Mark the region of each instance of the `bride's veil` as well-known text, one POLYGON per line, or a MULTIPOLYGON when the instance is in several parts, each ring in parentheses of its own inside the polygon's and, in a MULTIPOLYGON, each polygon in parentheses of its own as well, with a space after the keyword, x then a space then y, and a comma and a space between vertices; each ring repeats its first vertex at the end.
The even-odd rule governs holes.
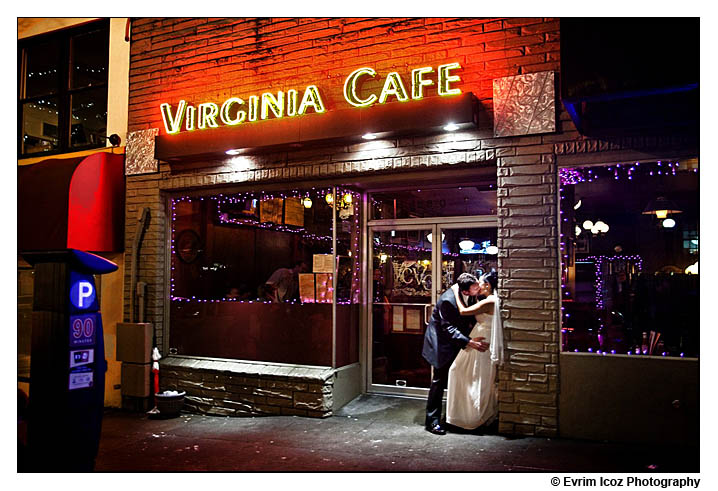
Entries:
POLYGON ((492 362, 498 365, 502 365, 504 362, 504 347, 503 326, 501 316, 501 307, 498 292, 494 292, 495 297, 494 314, 492 320, 492 326, 490 344, 490 358, 492 362))

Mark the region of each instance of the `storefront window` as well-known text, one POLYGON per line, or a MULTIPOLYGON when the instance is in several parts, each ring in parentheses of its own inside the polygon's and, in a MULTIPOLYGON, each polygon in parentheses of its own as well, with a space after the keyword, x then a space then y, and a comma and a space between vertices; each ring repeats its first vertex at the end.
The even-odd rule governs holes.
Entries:
POLYGON ((699 350, 699 296, 698 257, 699 247, 698 160, 692 159, 683 161, 667 161, 637 162, 630 164, 561 169, 561 214, 560 241, 562 261, 562 347, 564 351, 607 354, 697 357, 699 350))
POLYGON ((360 195, 347 189, 321 189, 268 192, 247 192, 199 197, 180 197, 172 200, 171 319, 170 347, 177 354, 325 366, 341 366, 358 361, 358 311, 360 300, 360 195), (333 303, 336 303, 336 343, 333 334, 333 303), (336 256, 333 228, 336 219, 336 256))

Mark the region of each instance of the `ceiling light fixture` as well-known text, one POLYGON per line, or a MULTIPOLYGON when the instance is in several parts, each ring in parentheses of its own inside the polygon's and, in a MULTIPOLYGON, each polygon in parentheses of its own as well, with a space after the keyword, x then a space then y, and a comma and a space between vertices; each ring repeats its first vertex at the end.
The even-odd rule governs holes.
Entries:
POLYGON ((468 239, 464 239, 459 242, 459 246, 462 251, 472 250, 473 249, 475 244, 472 240, 468 239))
POLYGON ((655 214, 658 219, 665 219, 668 214, 682 213, 682 211, 670 200, 662 196, 661 195, 648 203, 642 214, 655 214))
POLYGON ((238 155, 243 151, 240 149, 231 149, 224 152, 228 155, 233 156, 238 155))
POLYGON ((373 140, 377 138, 377 135, 373 133, 367 133, 362 136, 362 138, 365 140, 373 140))

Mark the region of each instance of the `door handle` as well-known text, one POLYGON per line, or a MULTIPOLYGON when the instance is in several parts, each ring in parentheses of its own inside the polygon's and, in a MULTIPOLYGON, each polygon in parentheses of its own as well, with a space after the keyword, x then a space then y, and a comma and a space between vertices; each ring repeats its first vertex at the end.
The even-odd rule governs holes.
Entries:
POLYGON ((433 304, 426 304, 424 307, 424 317, 425 325, 428 325, 431 314, 431 310, 433 309, 433 304))

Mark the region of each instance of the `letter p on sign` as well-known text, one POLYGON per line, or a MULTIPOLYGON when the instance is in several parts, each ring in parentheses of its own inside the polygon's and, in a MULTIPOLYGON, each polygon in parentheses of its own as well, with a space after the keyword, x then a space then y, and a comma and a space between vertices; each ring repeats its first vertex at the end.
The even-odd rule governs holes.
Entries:
POLYGON ((81 281, 78 285, 78 308, 85 308, 85 300, 88 299, 90 300, 86 304, 91 304, 94 296, 93 288, 92 284, 86 281, 81 281))

